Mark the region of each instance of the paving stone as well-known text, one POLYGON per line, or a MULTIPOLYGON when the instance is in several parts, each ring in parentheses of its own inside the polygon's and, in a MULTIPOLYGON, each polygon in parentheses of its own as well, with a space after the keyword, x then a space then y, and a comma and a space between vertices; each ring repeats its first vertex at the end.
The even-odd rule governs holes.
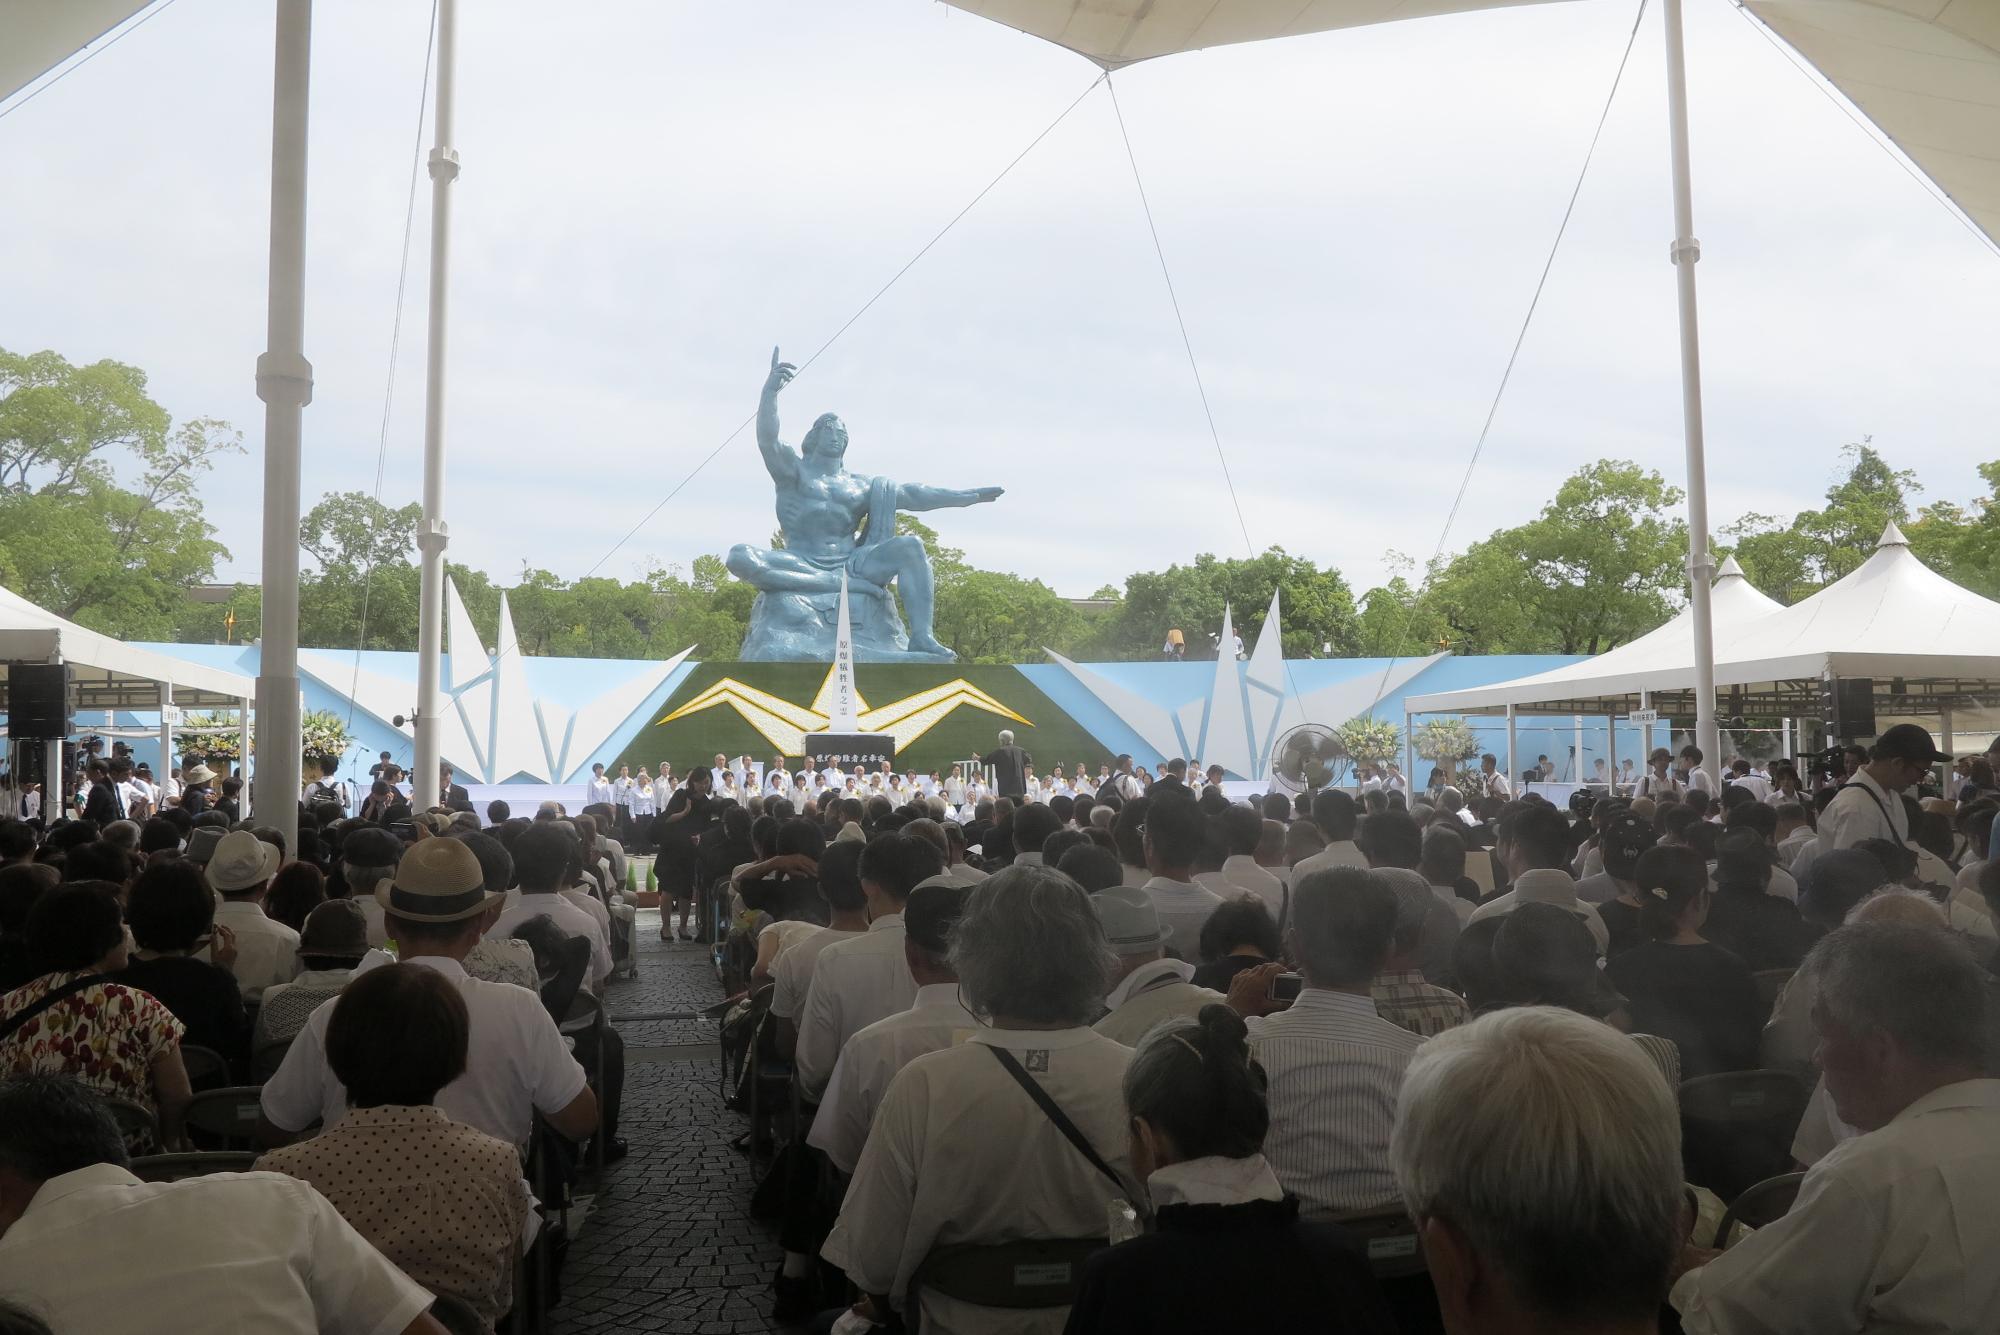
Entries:
MULTIPOLYGON (((744 1129, 744 1119, 722 1107, 712 1049, 700 1059, 648 1060, 628 1064, 621 1130, 632 1150, 626 1161, 610 1167, 564 1271, 564 1300, 551 1317, 553 1335, 647 1335, 658 1330, 722 1335, 793 1330, 768 1321, 770 1282, 782 1259, 774 1225, 750 1220, 747 1207, 757 1174, 748 1156, 730 1147, 744 1129)), ((610 983, 605 1006, 611 1016, 667 1015, 674 1018, 615 1021, 629 1048, 680 1049, 716 1040, 716 1022, 690 1018, 722 998, 705 945, 659 943, 656 913, 642 910, 637 927, 639 977, 610 983)))

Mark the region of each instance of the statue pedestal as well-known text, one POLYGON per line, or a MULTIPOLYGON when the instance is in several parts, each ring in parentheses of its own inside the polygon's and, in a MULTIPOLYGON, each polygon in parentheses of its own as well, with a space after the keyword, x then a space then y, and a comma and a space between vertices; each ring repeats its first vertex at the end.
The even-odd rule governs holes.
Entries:
MULTIPOLYGON (((760 592, 752 607, 748 630, 738 655, 743 661, 828 663, 833 659, 840 597, 838 591, 808 594, 760 592)), ((855 660, 861 662, 949 663, 954 656, 911 652, 901 614, 892 598, 856 595, 851 602, 851 616, 855 660)))

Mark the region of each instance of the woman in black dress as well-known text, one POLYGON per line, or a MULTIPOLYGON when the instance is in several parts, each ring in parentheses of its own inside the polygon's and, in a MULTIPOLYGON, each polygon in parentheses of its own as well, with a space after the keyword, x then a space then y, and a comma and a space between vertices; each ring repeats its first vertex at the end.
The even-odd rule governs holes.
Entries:
POLYGON ((1636 874, 1642 902, 1642 925, 1650 939, 1611 960, 1606 970, 1613 985, 1629 1000, 1634 1029, 1672 1039, 1679 1047, 1684 1078, 1755 1067, 1765 1015, 1751 971, 1741 958, 1706 939, 1701 932, 1710 901, 1706 863, 1698 852, 1683 846, 1660 845, 1640 857, 1636 874))
POLYGON ((1163 1021, 1142 1040, 1127 1070, 1123 1086, 1131 1127, 1130 1163, 1154 1205, 1157 1229, 1090 1257, 1065 1335, 1164 1335, 1234 1331, 1375 1335, 1397 1328, 1383 1294, 1364 1260, 1337 1225, 1299 1221, 1297 1199, 1284 1194, 1261 1149, 1269 1125, 1265 1075, 1250 1056, 1244 1022, 1225 1006, 1209 1005, 1198 1016, 1163 1021))
POLYGON ((696 939, 695 927, 690 915, 697 888, 700 837, 713 825, 713 773, 705 767, 692 769, 685 784, 673 794, 664 813, 654 819, 651 836, 657 850, 655 868, 662 904, 660 940, 675 941, 684 929, 690 941, 696 939))
POLYGON ((1738 829, 1725 832, 1718 845, 1715 878, 1717 887, 1703 931, 1711 941, 1739 956, 1752 971, 1799 967, 1814 937, 1791 902, 1768 892, 1773 863, 1770 845, 1753 829, 1738 829))

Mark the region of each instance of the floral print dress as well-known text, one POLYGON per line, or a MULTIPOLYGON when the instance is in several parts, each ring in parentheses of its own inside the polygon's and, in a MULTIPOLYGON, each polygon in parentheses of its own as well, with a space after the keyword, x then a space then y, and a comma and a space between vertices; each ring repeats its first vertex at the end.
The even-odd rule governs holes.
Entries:
MULTIPOLYGON (((161 1053, 178 1047, 185 1027, 161 1002, 145 992, 107 980, 65 997, 0 1040, 0 1075, 66 1074, 106 1095, 128 1100, 158 1114, 149 1070, 161 1053)), ((86 972, 78 971, 44 975, 0 997, 0 1024, 86 972)), ((135 1152, 150 1152, 158 1147, 150 1142, 130 1145, 135 1152)))

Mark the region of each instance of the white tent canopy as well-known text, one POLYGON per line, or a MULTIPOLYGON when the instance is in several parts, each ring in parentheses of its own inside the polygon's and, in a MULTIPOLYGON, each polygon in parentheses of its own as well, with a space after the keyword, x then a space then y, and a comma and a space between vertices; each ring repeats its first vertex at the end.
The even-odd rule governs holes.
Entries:
MULTIPOLYGON (((1942 706, 2000 689, 2000 605, 1963 589, 1922 564, 1892 521, 1869 559, 1854 571, 1792 607, 1780 607, 1751 587, 1731 561, 1714 588, 1717 688, 1737 688, 1734 712, 1782 713, 1809 700, 1826 677, 1901 681, 1885 693, 1908 704, 1927 699, 1942 706)), ((1694 680, 1692 639, 1684 615, 1646 636, 1582 663, 1489 687, 1413 697, 1405 705, 1413 713, 1489 714, 1512 706, 1518 713, 1622 713, 1644 690, 1657 695, 1691 690, 1694 680)))
POLYGON ((10 591, 0 587, 0 682, 5 680, 7 662, 66 663, 71 666, 72 700, 77 709, 157 710, 161 703, 160 686, 169 685, 175 705, 214 709, 241 709, 255 694, 254 679, 235 672, 202 666, 124 643, 78 625, 40 607, 10 591))
MULTIPOLYGON (((1783 38, 1902 149, 1988 236, 2000 242, 2000 0, 1745 0, 1744 8, 1783 38)), ((945 0, 952 5, 1075 51, 1108 68, 1189 50, 1423 17, 1540 2, 1535 0, 1153 0, 945 0)))
POLYGON ((11 96, 141 10, 151 0, 0 0, 0 102, 11 96))

